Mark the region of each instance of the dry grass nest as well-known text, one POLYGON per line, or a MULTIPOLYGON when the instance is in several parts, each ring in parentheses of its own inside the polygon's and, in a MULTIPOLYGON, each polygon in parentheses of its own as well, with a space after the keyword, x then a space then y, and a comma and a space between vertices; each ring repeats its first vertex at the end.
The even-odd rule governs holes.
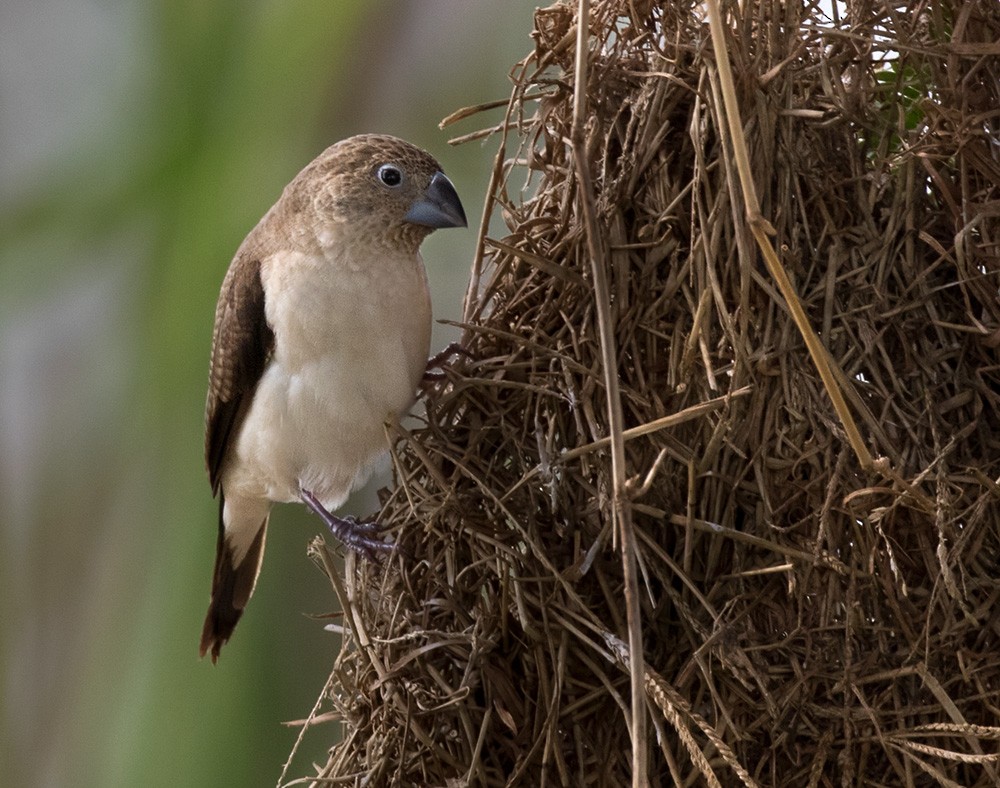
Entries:
POLYGON ((313 544, 344 609, 342 647, 311 721, 335 720, 329 761, 306 779, 317 785, 629 785, 638 752, 652 785, 1000 785, 1000 247, 1000 6, 993 0, 848 0, 831 20, 816 2, 723 2, 725 53, 733 68, 743 138, 769 238, 823 347, 869 458, 854 445, 751 232, 724 107, 719 65, 703 3, 594 0, 590 9, 583 144, 593 192, 578 178, 573 149, 576 6, 557 5, 535 12, 534 50, 512 70, 513 92, 499 126, 469 135, 500 140, 463 328, 470 359, 459 359, 428 393, 426 425, 400 437, 394 456, 397 485, 379 515, 399 543, 390 560, 347 562, 346 577, 335 571, 326 545, 313 544), (626 486, 615 484, 599 313, 607 308, 617 362, 626 486), (636 662, 628 645, 630 604, 641 630, 645 734, 635 747, 630 696, 636 662), (601 306, 588 250, 587 200, 592 200, 608 302, 601 306), (622 545, 634 544, 638 594, 626 584, 622 545))

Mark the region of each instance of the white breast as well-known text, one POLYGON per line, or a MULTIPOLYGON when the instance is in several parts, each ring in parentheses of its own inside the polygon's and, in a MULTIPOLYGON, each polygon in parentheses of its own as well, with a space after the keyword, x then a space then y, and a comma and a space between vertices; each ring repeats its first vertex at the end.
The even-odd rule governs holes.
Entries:
POLYGON ((275 353, 262 377, 238 437, 223 482, 226 492, 283 501, 298 501, 300 486, 313 492, 330 511, 340 506, 351 490, 365 481, 388 446, 384 424, 394 421, 410 407, 427 361, 431 323, 430 304, 424 268, 420 256, 365 256, 282 254, 262 262, 261 274, 266 296, 267 319, 275 334, 275 353))

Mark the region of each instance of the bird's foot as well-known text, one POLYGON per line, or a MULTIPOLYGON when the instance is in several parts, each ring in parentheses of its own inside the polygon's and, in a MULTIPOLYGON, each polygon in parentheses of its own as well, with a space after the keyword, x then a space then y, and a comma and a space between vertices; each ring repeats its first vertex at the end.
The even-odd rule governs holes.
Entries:
POLYGON ((461 355, 471 359, 474 358, 473 354, 459 342, 452 342, 441 351, 430 358, 427 363, 423 378, 424 382, 430 382, 443 380, 445 376, 444 372, 440 370, 442 366, 451 361, 454 356, 461 355))
POLYGON ((339 539, 347 548, 369 560, 375 560, 379 552, 386 552, 392 549, 393 545, 382 541, 376 537, 384 530, 375 522, 359 522, 352 516, 342 518, 332 514, 321 504, 314 494, 307 490, 301 488, 300 496, 309 509, 321 519, 333 535, 339 539))

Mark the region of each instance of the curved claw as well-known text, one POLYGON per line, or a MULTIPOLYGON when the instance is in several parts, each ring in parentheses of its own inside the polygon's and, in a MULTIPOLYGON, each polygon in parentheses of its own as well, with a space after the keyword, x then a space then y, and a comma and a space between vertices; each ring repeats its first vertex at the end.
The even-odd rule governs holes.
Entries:
POLYGON ((349 549, 369 560, 375 560, 379 552, 392 551, 393 546, 374 537, 383 530, 377 522, 359 522, 352 516, 342 518, 331 514, 310 491, 301 488, 300 496, 309 509, 319 516, 331 533, 349 549))
POLYGON ((434 372, 430 370, 441 369, 443 365, 451 361, 453 357, 459 355, 470 359, 474 359, 474 355, 460 343, 456 342, 452 342, 441 351, 428 359, 423 377, 424 381, 437 381, 442 380, 446 377, 443 372, 434 372))

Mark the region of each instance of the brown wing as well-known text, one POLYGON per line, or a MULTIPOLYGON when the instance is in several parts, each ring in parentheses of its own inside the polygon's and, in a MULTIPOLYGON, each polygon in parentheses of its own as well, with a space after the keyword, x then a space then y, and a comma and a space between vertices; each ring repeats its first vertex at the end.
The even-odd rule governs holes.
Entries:
POLYGON ((264 291, 260 275, 260 259, 240 253, 229 269, 223 283, 216 311, 207 402, 205 447, 206 463, 213 494, 218 493, 222 468, 230 438, 237 430, 274 347, 274 335, 266 320, 264 291))

